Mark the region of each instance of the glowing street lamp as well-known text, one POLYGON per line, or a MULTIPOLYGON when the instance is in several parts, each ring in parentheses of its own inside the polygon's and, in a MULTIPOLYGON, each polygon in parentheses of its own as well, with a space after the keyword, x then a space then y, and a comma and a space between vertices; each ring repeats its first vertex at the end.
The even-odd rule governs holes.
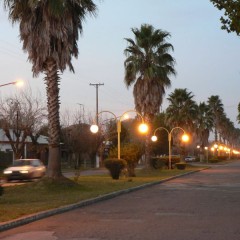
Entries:
POLYGON ((180 130, 182 130, 184 134, 182 136, 182 141, 187 142, 189 141, 189 137, 181 127, 175 127, 170 130, 172 131, 170 131, 167 129, 163 127, 158 127, 160 128, 155 129, 153 136, 152 135, 151 139, 153 142, 157 141, 156 131, 157 133, 157 131, 162 129, 166 131, 168 134, 169 150, 169 169, 171 169, 171 144, 172 136, 172 132, 177 129, 180 130))
MULTIPOLYGON (((139 126, 139 132, 144 133, 146 133, 148 131, 148 127, 144 122, 144 120, 141 114, 134 110, 129 110, 125 112, 119 117, 117 117, 113 112, 109 111, 102 111, 97 114, 96 119, 100 114, 105 113, 109 113, 113 115, 115 120, 116 120, 117 127, 118 141, 118 158, 119 160, 121 155, 120 150, 120 139, 121 127, 121 123, 123 120, 128 118, 127 113, 131 112, 135 112, 137 114, 141 117, 142 122, 139 126)), ((99 129, 98 125, 94 124, 95 125, 91 125, 90 130, 93 133, 97 133, 99 129)))
POLYGON ((25 83, 21 80, 16 80, 16 81, 3 84, 0 85, 0 87, 3 87, 9 85, 15 85, 19 87, 20 87, 25 83))

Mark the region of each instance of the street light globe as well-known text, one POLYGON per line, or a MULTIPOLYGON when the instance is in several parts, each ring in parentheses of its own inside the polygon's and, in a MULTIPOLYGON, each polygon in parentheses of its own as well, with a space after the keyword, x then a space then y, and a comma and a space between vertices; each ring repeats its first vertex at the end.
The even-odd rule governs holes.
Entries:
POLYGON ((139 131, 142 133, 146 133, 148 130, 148 126, 144 123, 143 123, 139 125, 139 131))
POLYGON ((189 141, 189 136, 186 134, 185 133, 182 137, 182 141, 187 142, 189 141))
POLYGON ((20 80, 16 80, 14 84, 18 87, 22 87, 24 85, 24 81, 19 79, 20 80))
POLYGON ((151 137, 151 140, 154 142, 158 141, 157 140, 157 135, 156 137, 155 135, 151 137))
POLYGON ((96 125, 91 125, 90 130, 92 133, 97 133, 99 129, 100 128, 96 125))

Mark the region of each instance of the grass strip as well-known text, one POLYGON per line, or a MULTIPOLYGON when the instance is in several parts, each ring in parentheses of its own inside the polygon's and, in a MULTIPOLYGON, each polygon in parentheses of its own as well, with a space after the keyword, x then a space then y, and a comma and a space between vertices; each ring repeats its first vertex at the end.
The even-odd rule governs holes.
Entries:
POLYGON ((109 175, 80 176, 77 181, 57 182, 47 182, 43 179, 37 182, 29 182, 23 185, 7 187, 4 187, 4 194, 0 198, 0 221, 1 223, 31 214, 79 202, 88 199, 96 197, 113 192, 138 186, 148 183, 162 180, 174 176, 196 170, 202 169, 204 167, 189 166, 184 170, 179 170, 175 169, 171 170, 146 170, 142 169, 137 171, 137 177, 132 178, 122 177, 118 180, 113 180, 109 175))

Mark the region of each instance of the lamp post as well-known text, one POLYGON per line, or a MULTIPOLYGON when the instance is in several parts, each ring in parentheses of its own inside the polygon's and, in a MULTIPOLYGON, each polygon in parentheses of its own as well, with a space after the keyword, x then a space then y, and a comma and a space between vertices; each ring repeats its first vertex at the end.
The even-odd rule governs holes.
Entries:
POLYGON ((23 85, 23 81, 19 80, 16 81, 3 84, 0 85, 0 87, 5 87, 3 86, 11 85, 22 86, 23 85))
POLYGON ((207 160, 207 164, 208 162, 209 157, 208 154, 208 147, 207 146, 203 148, 206 150, 207 160))
MULTIPOLYGON (((96 119, 97 119, 100 114, 105 113, 109 113, 113 115, 115 120, 116 120, 117 127, 118 143, 118 158, 119 160, 121 156, 120 147, 120 140, 121 126, 121 122, 124 117, 126 117, 126 114, 130 112, 134 112, 141 117, 142 122, 139 126, 139 131, 142 133, 146 133, 148 131, 148 127, 144 122, 144 120, 141 114, 134 110, 129 110, 125 112, 119 117, 117 117, 113 112, 109 111, 102 111, 97 114, 96 119)), ((95 125, 91 125, 90 130, 93 133, 97 133, 99 129, 98 125, 94 124, 95 125)))
POLYGON ((162 129, 166 131, 168 134, 169 150, 169 169, 171 169, 171 144, 172 136, 172 132, 177 129, 180 130, 182 130, 184 134, 183 133, 182 139, 185 143, 186 142, 189 140, 189 137, 181 127, 175 127, 170 130, 172 131, 170 131, 167 129, 163 127, 157 127, 159 128, 155 129, 154 133, 151 139, 153 142, 157 141, 157 138, 156 133, 158 130, 162 130, 162 129))

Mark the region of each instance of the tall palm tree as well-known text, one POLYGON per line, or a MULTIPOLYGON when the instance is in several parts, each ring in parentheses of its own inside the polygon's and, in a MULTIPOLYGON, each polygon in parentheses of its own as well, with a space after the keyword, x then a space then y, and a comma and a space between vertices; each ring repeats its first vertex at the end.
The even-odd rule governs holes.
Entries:
POLYGON ((238 111, 237 120, 239 124, 240 122, 240 102, 238 105, 238 111))
MULTIPOLYGON (((165 94, 165 88, 170 87, 171 85, 170 75, 175 75, 176 73, 174 68, 175 62, 174 58, 168 53, 174 50, 172 44, 168 43, 167 40, 171 35, 167 32, 157 29, 156 31, 152 25, 144 24, 139 28, 141 29, 133 28, 132 29, 135 39, 126 38, 128 45, 124 52, 127 57, 124 63, 125 69, 125 85, 128 87, 134 84, 133 94, 135 103, 135 109, 144 116, 146 122, 150 123, 154 116, 159 113, 163 98, 165 94)), ((149 136, 146 137, 146 161, 149 165, 150 150, 149 146, 150 140, 149 136)))
POLYGON ((200 141, 200 144, 202 147, 207 145, 208 144, 208 140, 210 133, 211 129, 212 131, 214 121, 212 113, 209 107, 205 102, 201 102, 198 106, 198 108, 196 120, 195 124, 196 126, 196 131, 200 141))
MULTIPOLYGON (((194 127, 194 122, 196 118, 197 110, 197 105, 195 101, 193 99, 194 95, 185 88, 186 89, 175 89, 173 93, 170 94, 168 98, 167 98, 170 104, 166 110, 166 123, 170 128, 179 127, 183 128, 186 132, 191 132, 193 137, 194 127)), ((175 131, 172 133, 176 136, 174 137, 175 141, 176 148, 180 148, 181 144, 178 137, 179 133, 180 132, 175 131)), ((182 149, 182 153, 184 156, 185 152, 184 148, 182 148, 182 149)))
POLYGON ((223 119, 224 115, 224 110, 222 102, 218 95, 213 95, 208 98, 208 104, 213 115, 214 119, 214 130, 215 140, 217 143, 218 139, 218 131, 219 133, 221 119, 223 119))
POLYGON ((129 46, 125 50, 126 59, 124 63, 125 69, 125 85, 128 87, 135 83, 133 92, 136 110, 146 117, 150 118, 158 113, 165 93, 165 88, 171 86, 171 82, 169 76, 177 74, 174 68, 175 62, 174 58, 168 53, 174 50, 173 46, 166 41, 170 37, 170 33, 157 29, 156 31, 152 25, 142 24, 140 29, 135 28, 131 29, 135 36, 135 41, 129 38, 125 38, 129 46))
POLYGON ((183 128, 187 131, 193 131, 194 127, 194 122, 196 118, 197 114, 197 105, 195 101, 193 99, 194 95, 185 88, 186 89, 176 89, 170 94, 168 98, 167 98, 170 104, 166 110, 166 120, 167 124, 171 127, 175 127, 178 126, 183 128))
POLYGON ((32 64, 32 70, 34 77, 41 73, 45 73, 45 79, 47 95, 49 134, 49 156, 47 176, 54 179, 62 177, 59 151, 60 141, 59 101, 59 80, 60 82, 59 72, 63 72, 68 66, 71 71, 75 71, 71 63, 72 57, 78 57, 78 51, 77 42, 82 29, 82 22, 88 13, 92 14, 96 14, 96 6, 92 0, 72 0, 70 1, 62 0, 4 0, 4 6, 9 12, 9 17, 13 23, 19 22, 20 32, 20 38, 23 43, 23 50, 28 53, 28 59, 32 64))
POLYGON ((213 121, 213 116, 209 106, 204 102, 202 102, 198 105, 197 116, 195 122, 196 129, 196 133, 197 135, 200 147, 200 160, 203 160, 204 154, 203 155, 204 150, 204 146, 207 146, 210 133, 213 127, 214 119, 213 121))

